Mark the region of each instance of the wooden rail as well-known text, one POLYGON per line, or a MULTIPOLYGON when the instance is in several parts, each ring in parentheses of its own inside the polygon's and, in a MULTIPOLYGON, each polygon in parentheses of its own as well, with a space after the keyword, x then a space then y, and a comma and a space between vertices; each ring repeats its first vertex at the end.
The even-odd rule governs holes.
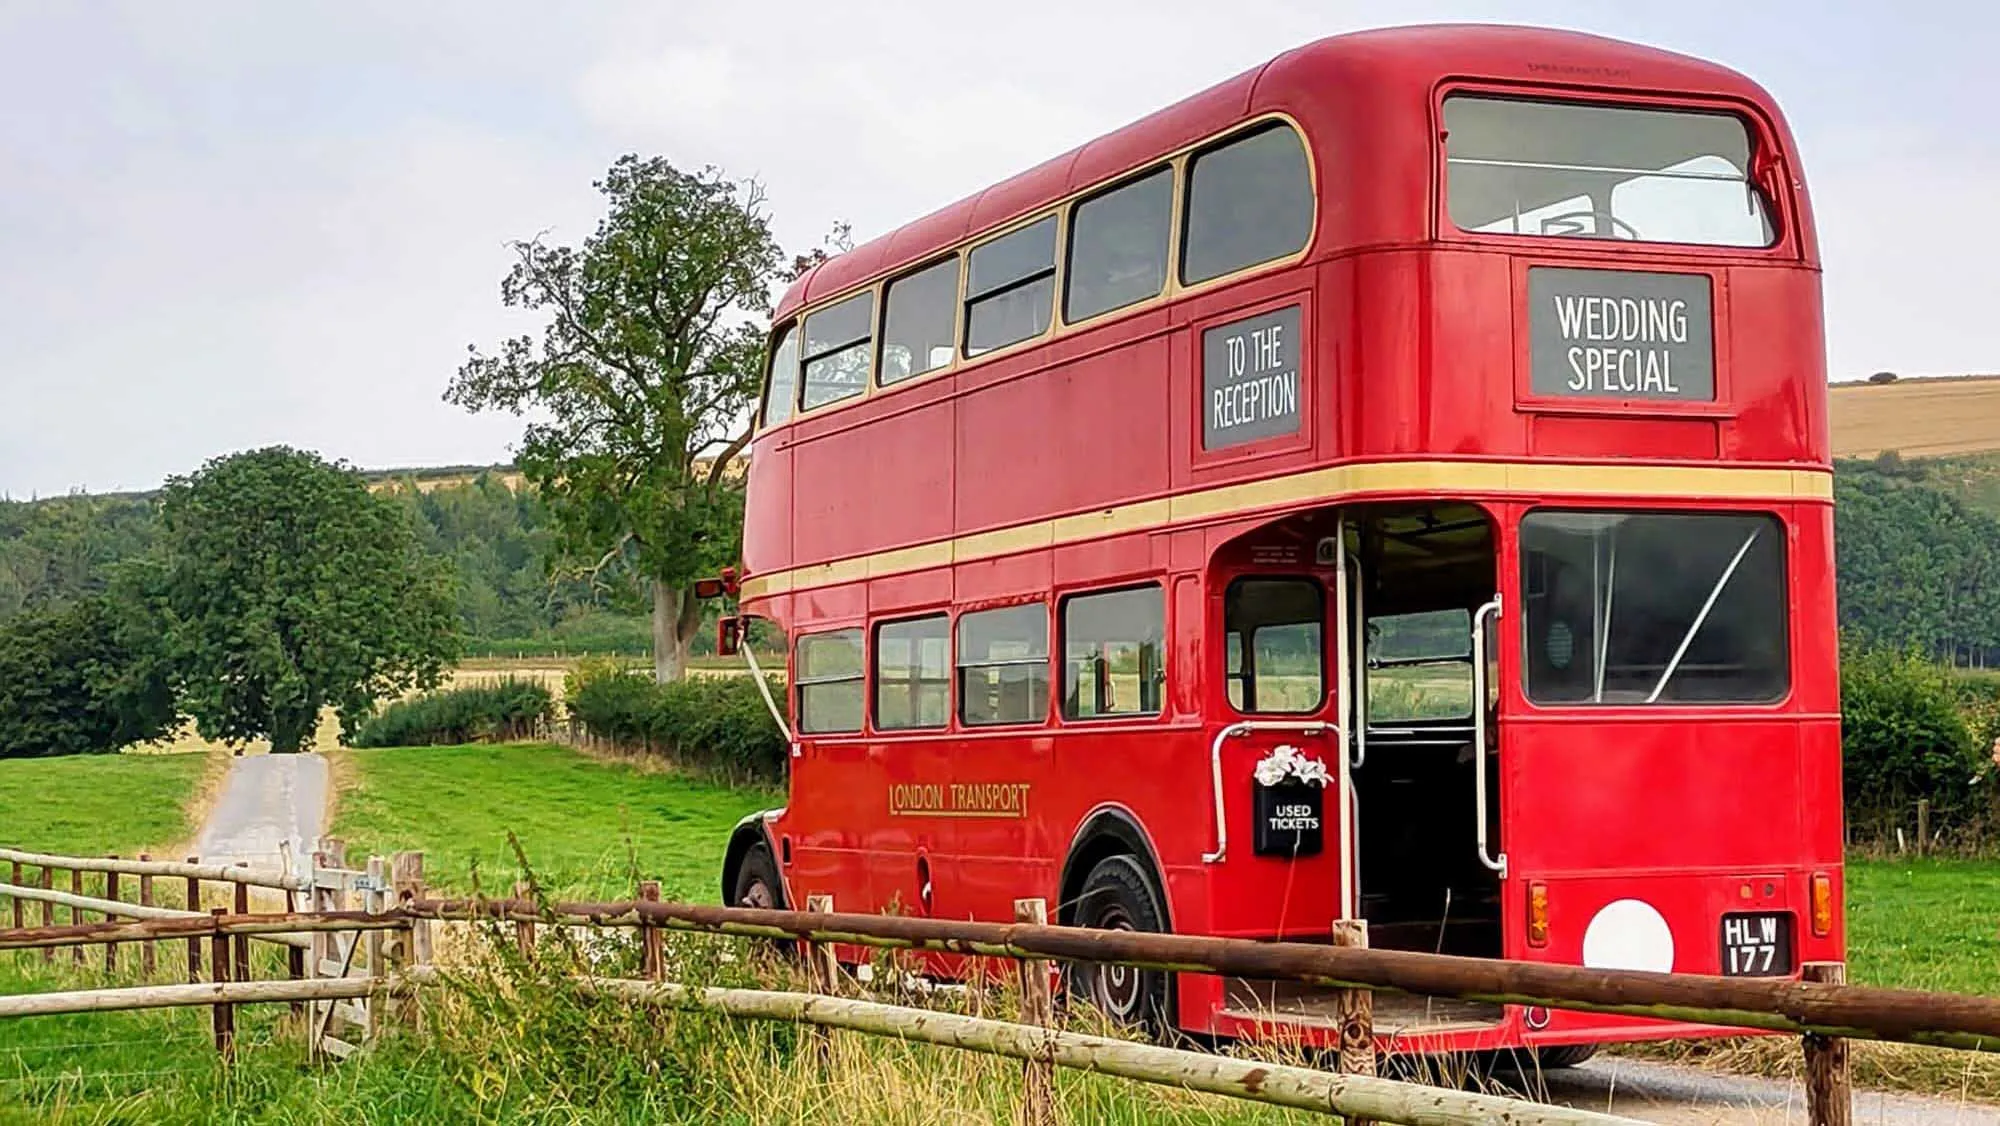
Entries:
POLYGON ((0 861, 60 870, 193 879, 241 884, 278 890, 301 890, 310 885, 308 877, 235 865, 204 864, 194 860, 183 862, 136 859, 77 857, 37 853, 0 847, 0 861))
POLYGON ((1432 1126, 1501 1122, 1526 1126, 1602 1126, 1633 1123, 1627 1118, 1510 1098, 1177 1049, 963 1015, 806 993, 687 986, 634 980, 591 979, 583 983, 584 990, 636 1003, 718 1011, 739 1017, 809 1024, 953 1047, 1028 1061, 1049 1060, 1058 1066, 1349 1118, 1432 1126))
POLYGON ((2000 998, 1789 980, 1615 970, 1329 945, 910 917, 782 911, 641 901, 554 904, 542 913, 528 900, 423 900, 404 905, 415 916, 442 919, 542 920, 579 925, 652 926, 752 937, 934 951, 1015 959, 1037 958, 1279 980, 1479 1001, 1655 1018, 1764 1031, 1913 1043, 2000 1054, 2000 998))
MULTIPOLYGON (((108 962, 117 945, 186 941, 196 974, 202 945, 210 948, 209 982, 0 1000, 0 1016, 173 1005, 214 1005, 217 1045, 227 1055, 235 1039, 231 1005, 274 1000, 311 1005, 330 1020, 346 1005, 367 1004, 350 1022, 372 1037, 382 1020, 415 1020, 406 1001, 384 1006, 406 983, 436 980, 427 967, 434 920, 488 920, 510 925, 522 955, 533 958, 542 925, 638 928, 646 981, 593 981, 587 987, 641 1003, 707 1006, 745 1016, 919 1039, 1024 1059, 1023 1122, 1038 1126, 1056 1121, 1050 1078, 1055 1066, 1081 1067, 1144 1080, 1171 1062, 1172 1083, 1267 1101, 1345 1113, 1354 1121, 1461 1123, 1471 1121, 1604 1122, 1529 1103, 1511 1103, 1505 1116, 1460 1107, 1432 1088, 1376 1080, 1366 995, 1377 991, 1618 1014, 1800 1035, 1807 1063, 1809 1120, 1816 1126, 1849 1122, 1846 1040, 1876 1039, 2000 1053, 2000 998, 1846 986, 1840 964, 1808 964, 1800 981, 1618 971, 1369 949, 1362 934, 1325 945, 1047 926, 1041 901, 1020 900, 1013 924, 838 913, 820 896, 805 913, 660 902, 649 884, 631 901, 536 904, 519 885, 512 900, 437 899, 423 894, 421 854, 398 854, 392 884, 379 857, 363 873, 314 863, 314 911, 262 914, 216 909, 207 916, 120 901, 113 883, 104 899, 81 895, 79 870, 72 870, 72 892, 56 892, 46 866, 37 888, 17 869, 0 894, 12 898, 14 921, 28 924, 22 903, 41 903, 41 925, 0 930, 0 950, 104 946, 108 962), (1347 991, 1337 1074, 1197 1054, 1199 1067, 1164 1048, 1077 1036, 1049 1026, 1049 966, 1060 961, 1302 982, 1347 991), (1017 1025, 968 1017, 833 998, 840 985, 828 965, 834 943, 1010 959, 1018 965, 1024 1023, 1017 1025), (665 961, 658 937, 666 929, 795 942, 814 972, 811 994, 695 989, 660 981, 665 961), (313 976, 332 964, 332 979, 252 982, 244 945, 253 937, 314 943, 313 976), (81 923, 81 909, 141 920, 81 923), (328 879, 353 892, 367 910, 351 911, 348 891, 325 895, 328 879), (71 925, 54 923, 57 905, 71 908, 71 925), (366 978, 353 962, 366 946, 366 978), (1265 1077, 1247 1095, 1251 1071, 1265 1077)), ((314 1046, 326 1026, 315 1016, 314 1046)))

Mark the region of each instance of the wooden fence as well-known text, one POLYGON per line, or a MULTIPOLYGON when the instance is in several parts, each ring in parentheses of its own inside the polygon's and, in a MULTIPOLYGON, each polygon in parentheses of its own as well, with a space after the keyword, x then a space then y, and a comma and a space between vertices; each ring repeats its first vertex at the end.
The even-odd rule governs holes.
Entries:
POLYGON ((643 885, 637 898, 618 902, 538 904, 518 890, 511 900, 434 899, 425 895, 420 854, 405 854, 355 871, 338 867, 338 849, 315 857, 312 911, 150 918, 107 898, 130 923, 103 922, 0 930, 0 950, 207 941, 212 951, 210 980, 199 984, 0 998, 0 1016, 176 1005, 213 1005, 218 1046, 229 1051, 229 1012, 236 1003, 312 1005, 314 1046, 339 1055, 408 1014, 400 1009, 410 990, 437 980, 430 967, 431 923, 442 920, 485 920, 511 926, 524 952, 533 954, 538 927, 630 927, 639 931, 644 978, 633 981, 587 979, 585 988, 632 1003, 707 1007, 747 1018, 782 1020, 932 1042, 1023 1059, 1026 1121, 1053 1122, 1053 1069, 1073 1067, 1380 1121, 1453 1123, 1494 1120, 1605 1123, 1606 1116, 1378 1079, 1365 998, 1374 991, 1675 1019, 1799 1036, 1807 1062, 1809 1118, 1815 1125, 1851 1122, 1845 1040, 1898 1041, 1977 1051, 2000 1052, 2000 999, 1843 985, 1838 964, 1809 966, 1805 981, 1614 971, 1326 945, 1049 927, 1041 900, 1020 900, 1013 925, 839 913, 817 896, 803 913, 660 902, 657 885, 643 885), (1083 1036, 1054 1028, 1049 966, 1060 961, 1222 974, 1331 987, 1354 993, 1336 1074, 1083 1036), (831 955, 835 944, 966 954, 1011 962, 1024 999, 1019 1024, 889 1005, 851 996, 831 955), (661 931, 677 930, 796 942, 810 971, 812 993, 695 989, 663 981, 661 931), (298 980, 259 982, 237 975, 230 947, 268 938, 312 947, 311 972, 298 980))

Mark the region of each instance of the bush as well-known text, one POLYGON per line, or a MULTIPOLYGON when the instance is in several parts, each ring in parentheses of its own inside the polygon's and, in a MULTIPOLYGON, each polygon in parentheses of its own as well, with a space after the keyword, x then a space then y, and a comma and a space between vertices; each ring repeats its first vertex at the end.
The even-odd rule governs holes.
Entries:
MULTIPOLYGON (((567 679, 565 698, 568 712, 598 737, 661 754, 686 767, 732 780, 781 784, 785 777, 789 749, 749 675, 695 675, 675 684, 655 685, 647 674, 627 669, 610 660, 582 663, 567 679)), ((773 700, 783 705, 786 695, 782 680, 769 679, 773 700)))
POLYGON ((1995 778, 1987 748, 1995 730, 1992 701, 1968 714, 1962 690, 1947 670, 1917 653, 1877 650, 1844 657, 1841 677, 1843 774, 1849 827, 1877 840, 1892 834, 1896 826, 1910 823, 1912 806, 1921 798, 1931 803, 1933 824, 1942 827, 1964 826, 1979 819, 1989 807, 1995 778))
POLYGON ((128 745, 161 739, 170 733, 178 717, 155 632, 144 623, 143 607, 129 607, 106 596, 91 596, 57 609, 19 614, 0 626, 0 758, 115 752, 128 745))
POLYGON ((495 684, 469 686, 428 693, 392 704, 362 724, 351 744, 362 747, 454 745, 532 737, 538 726, 553 719, 554 707, 551 693, 543 684, 509 679, 495 684))

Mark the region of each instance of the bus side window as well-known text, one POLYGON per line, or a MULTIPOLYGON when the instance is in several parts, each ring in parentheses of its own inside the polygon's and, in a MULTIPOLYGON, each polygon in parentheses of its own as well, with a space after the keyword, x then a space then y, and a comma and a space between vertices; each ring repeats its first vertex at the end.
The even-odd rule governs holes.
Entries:
POLYGON ((1325 650, 1322 642, 1325 607, 1323 586, 1310 578, 1246 577, 1232 581, 1224 596, 1224 623, 1227 657, 1226 682, 1231 706, 1243 713, 1303 714, 1318 710, 1325 698, 1325 650))
POLYGON ((862 730, 864 666, 862 630, 853 628, 802 636, 797 643, 797 729, 802 733, 850 733, 862 730))
POLYGON ((862 394, 866 390, 873 353, 874 294, 867 291, 809 315, 804 322, 805 348, 803 411, 862 394))
POLYGON ((1165 286, 1173 192, 1172 168, 1163 167, 1075 205, 1069 229, 1068 265, 1065 275, 1065 319, 1073 323, 1157 296, 1165 286))
POLYGON ((959 259, 956 255, 889 282, 884 301, 885 313, 879 383, 886 386, 950 364, 959 279, 959 259))
POLYGON ((1296 253, 1306 247, 1314 217, 1313 183, 1301 137, 1287 124, 1278 121, 1196 155, 1190 167, 1183 225, 1181 283, 1194 284, 1296 253))
POLYGON ((1160 713, 1164 678, 1164 591, 1158 584, 1135 588, 1069 597, 1062 602, 1062 632, 1064 652, 1064 716, 1071 719, 1121 715, 1151 715, 1160 713))
POLYGON ((949 710, 949 626, 947 616, 940 614, 924 618, 880 624, 876 630, 874 657, 875 667, 874 725, 878 731, 945 727, 949 710))
POLYGON ((796 326, 786 326, 772 347, 763 423, 768 427, 790 420, 795 408, 798 390, 799 358, 796 326))
POLYGON ((1049 327, 1053 316, 1056 238, 1056 216, 1052 214, 1029 225, 973 248, 968 255, 965 289, 965 355, 969 357, 1042 335, 1049 327))
POLYGON ((967 725, 1041 723, 1047 719, 1049 682, 1047 609, 1043 603, 962 614, 957 625, 957 660, 960 720, 967 725))

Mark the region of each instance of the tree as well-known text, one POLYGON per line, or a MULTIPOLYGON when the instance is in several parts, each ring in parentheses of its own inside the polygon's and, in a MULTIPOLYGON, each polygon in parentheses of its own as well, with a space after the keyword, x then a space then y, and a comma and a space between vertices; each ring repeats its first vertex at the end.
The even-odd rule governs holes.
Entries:
POLYGON ((516 462, 546 501, 565 556, 599 583, 628 579, 651 602, 656 680, 679 680, 703 615, 691 582, 736 561, 740 547, 743 490, 730 465, 751 439, 750 412, 760 385, 764 318, 784 259, 770 232, 759 186, 726 180, 715 168, 685 173, 663 159, 627 155, 595 185, 607 200, 607 213, 580 248, 547 245, 538 238, 515 243, 516 262, 500 286, 503 304, 548 315, 543 334, 508 339, 490 356, 474 346, 446 392, 446 400, 474 411, 494 409, 531 415, 516 462))
POLYGON ((170 734, 178 719, 158 640, 142 610, 108 594, 91 594, 58 608, 23 612, 0 625, 0 758, 115 752, 128 745, 158 740, 170 734))
POLYGON ((161 501, 158 556, 150 585, 165 622, 181 704, 207 738, 234 743, 268 736, 274 752, 295 752, 312 736, 323 706, 337 708, 344 733, 351 733, 382 697, 435 686, 457 646, 453 591, 445 562, 422 554, 406 517, 392 501, 372 495, 358 474, 309 453, 274 447, 212 460, 190 477, 169 479, 161 501))

